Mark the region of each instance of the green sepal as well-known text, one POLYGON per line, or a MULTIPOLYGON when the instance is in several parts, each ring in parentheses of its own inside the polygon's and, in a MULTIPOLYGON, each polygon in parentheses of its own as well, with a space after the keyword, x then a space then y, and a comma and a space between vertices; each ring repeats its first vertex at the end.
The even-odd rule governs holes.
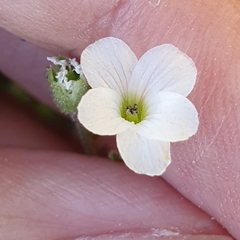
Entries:
POLYGON ((55 81, 56 82, 57 81, 56 77, 56 73, 51 66, 47 69, 47 78, 49 83, 51 83, 55 81))
POLYGON ((120 161, 118 162, 123 161, 118 151, 117 153, 115 150, 110 150, 108 154, 108 158, 114 161, 120 161))

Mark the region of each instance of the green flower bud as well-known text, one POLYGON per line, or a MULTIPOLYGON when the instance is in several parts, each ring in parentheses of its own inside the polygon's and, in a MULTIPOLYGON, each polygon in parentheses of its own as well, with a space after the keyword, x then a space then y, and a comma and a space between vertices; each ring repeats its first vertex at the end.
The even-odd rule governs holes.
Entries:
POLYGON ((52 62, 56 67, 49 67, 47 71, 47 77, 50 87, 52 93, 56 104, 62 112, 68 114, 76 112, 77 108, 82 96, 87 92, 90 88, 85 77, 82 72, 80 66, 75 59, 70 59, 61 57, 57 58, 56 57, 48 58, 48 60, 52 62))

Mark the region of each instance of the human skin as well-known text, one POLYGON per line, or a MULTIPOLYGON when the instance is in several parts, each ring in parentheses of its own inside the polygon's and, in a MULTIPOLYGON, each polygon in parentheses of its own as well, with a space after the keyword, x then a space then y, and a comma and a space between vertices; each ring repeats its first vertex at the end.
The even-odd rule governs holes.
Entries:
POLYGON ((159 44, 172 43, 194 60, 198 70, 197 83, 189 98, 195 105, 199 113, 200 125, 197 134, 187 141, 172 144, 172 162, 163 176, 154 178, 137 175, 126 168, 123 164, 112 162, 106 159, 81 155, 68 143, 68 139, 60 139, 59 135, 20 111, 18 103, 1 103, 0 125, 3 121, 6 127, 1 128, 8 142, 1 140, 0 161, 0 206, 0 216, 1 224, 0 239, 69 239, 90 236, 90 238, 105 239, 122 237, 134 239, 154 239, 166 230, 183 234, 173 239, 182 239, 183 235, 210 234, 232 236, 240 240, 240 202, 239 175, 240 169, 239 158, 240 150, 239 145, 240 139, 238 122, 240 110, 239 104, 240 52, 240 4, 238 0, 208 0, 182 1, 177 0, 161 1, 109 1, 64 1, 0 0, 0 24, 6 30, 38 46, 31 45, 2 30, 0 41, 0 70, 45 103, 53 106, 47 85, 43 77, 46 65, 46 56, 56 55, 79 56, 86 46, 98 39, 107 36, 118 37, 125 41, 139 57, 147 50, 159 44), (27 133, 29 129, 37 129, 24 135, 24 140, 16 135, 17 129, 24 129, 27 133))

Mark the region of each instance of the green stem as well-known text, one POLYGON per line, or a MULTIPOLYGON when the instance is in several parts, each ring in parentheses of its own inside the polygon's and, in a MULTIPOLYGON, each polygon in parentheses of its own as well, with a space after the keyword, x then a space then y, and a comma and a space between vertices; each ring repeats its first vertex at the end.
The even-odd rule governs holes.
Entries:
POLYGON ((93 155, 95 151, 93 149, 93 134, 91 133, 86 129, 84 127, 79 121, 77 116, 77 112, 73 112, 75 113, 70 114, 71 119, 74 123, 80 140, 84 149, 84 152, 88 155, 93 155))

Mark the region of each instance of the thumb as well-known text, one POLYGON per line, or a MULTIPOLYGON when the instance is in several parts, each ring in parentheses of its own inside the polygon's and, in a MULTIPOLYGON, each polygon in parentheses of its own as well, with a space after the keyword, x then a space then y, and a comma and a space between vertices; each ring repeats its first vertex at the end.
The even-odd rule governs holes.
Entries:
POLYGON ((190 97, 199 111, 200 117, 200 127, 196 136, 186 142, 174 144, 172 157, 173 161, 164 176, 167 180, 189 199, 213 216, 236 238, 240 238, 239 228, 240 224, 240 208, 235 207, 239 205, 240 193, 238 185, 240 166, 238 162, 239 149, 238 145, 239 139, 238 127, 239 109, 238 79, 240 74, 239 68, 240 50, 240 35, 238 25, 240 14, 238 0, 226 0, 223 6, 218 0, 209 1, 201 0, 180 2, 176 0, 166 1, 143 1, 102 1, 98 3, 84 2, 79 6, 72 0, 67 3, 60 1, 53 3, 45 1, 40 2, 26 1, 21 5, 16 2, 14 10, 6 0, 1 10, 2 26, 9 31, 40 46, 59 54, 70 54, 75 48, 81 52, 84 47, 95 40, 109 35, 121 38, 129 44, 136 54, 140 56, 151 47, 164 43, 172 43, 192 57, 198 68, 198 78, 196 86, 190 97))

